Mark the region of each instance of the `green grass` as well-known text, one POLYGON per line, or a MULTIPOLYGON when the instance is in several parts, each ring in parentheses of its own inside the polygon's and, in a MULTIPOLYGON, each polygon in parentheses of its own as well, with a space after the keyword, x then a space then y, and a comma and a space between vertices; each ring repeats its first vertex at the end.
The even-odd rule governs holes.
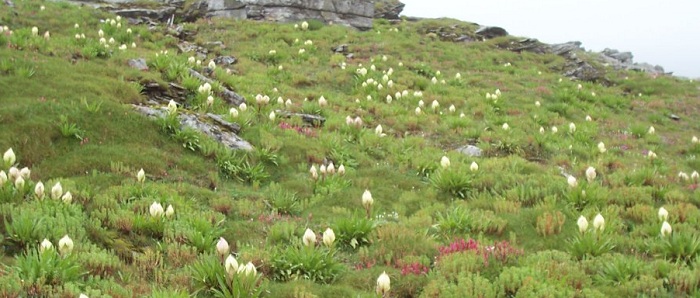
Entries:
POLYGON ((374 297, 377 276, 386 271, 391 278, 390 297, 536 297, 698 296, 698 179, 681 180, 677 173, 700 171, 700 145, 690 140, 699 134, 698 83, 684 79, 605 69, 610 86, 560 79, 565 60, 558 56, 508 52, 498 48, 516 37, 469 43, 444 42, 427 32, 440 27, 472 35, 475 25, 448 19, 391 24, 377 19, 374 30, 360 32, 342 26, 313 23, 313 30, 294 30, 294 25, 217 19, 185 25, 196 34, 194 42, 222 41, 226 47, 214 47, 202 66, 218 55, 235 55, 240 61, 229 69, 218 65, 213 76, 214 105, 207 106, 207 95, 196 92, 200 83, 186 74, 189 55, 177 54, 176 41, 165 28, 117 27, 98 21, 112 15, 59 2, 16 1, 17 16, 10 10, 0 12, 0 23, 14 31, 0 34, 0 152, 13 148, 17 162, 0 166, 7 176, 11 166, 32 170, 20 189, 10 180, 0 186, 0 297, 88 296, 93 297, 374 297), (233 152, 198 132, 181 131, 173 118, 156 121, 136 113, 130 104, 150 104, 140 85, 177 83, 189 90, 177 109, 189 114, 215 113, 242 126, 240 136, 256 148, 249 152, 233 152), (226 239, 241 268, 251 261, 258 273, 226 273, 215 246, 220 236, 226 239), (298 119, 267 118, 277 108, 326 116, 325 125, 312 128, 298 119), (56 181, 74 196, 71 205, 35 197, 35 185, 41 180, 48 195, 56 181), (248 109, 233 118, 218 91, 224 86, 246 97, 248 109), (75 246, 66 257, 37 251, 44 238, 56 246, 67 233, 75 246), (344 166, 347 173, 322 175, 314 181, 308 169, 325 161, 344 166), (673 236, 661 237, 656 212, 661 205, 668 209, 673 236), (467 157, 453 150, 469 143, 483 148, 483 157, 467 157), (155 202, 174 208, 173 216, 151 217, 149 207, 155 202), (145 57, 151 70, 140 71, 127 67, 127 59, 145 57), (317 247, 304 247, 301 238, 308 227, 317 233, 317 247), (330 47, 348 43, 353 60, 332 53, 330 47), (327 228, 335 229, 336 241, 326 248, 320 238, 327 228), (593 219, 599 212, 606 220, 605 231, 593 231, 593 219), (107 48, 99 44, 99 29, 117 40, 107 48), (360 198, 369 189, 374 201, 368 215, 360 198), (582 236, 576 221, 583 214, 591 223, 582 236), (570 187, 559 168, 576 177, 578 186, 570 187), (362 118, 362 127, 345 125, 347 116, 362 118), (584 173, 589 166, 596 168, 597 178, 588 182, 584 173), (256 94, 269 95, 270 104, 257 105, 256 94), (449 157, 450 167, 441 168, 441 156, 449 157), (136 181, 139 168, 145 171, 145 182, 136 181), (421 99, 425 104, 420 115, 414 113, 421 99), (293 103, 287 107, 278 104, 278 97, 293 103), (603 142, 608 151, 600 154, 597 143, 603 142), (658 155, 653 161, 646 156, 649 149, 658 155), (486 99, 497 90, 502 94, 496 99, 486 99), (31 36, 32 26, 39 28, 39 36, 31 36), (669 114, 680 115, 681 121, 670 120, 669 114), (374 133, 381 124, 385 137, 374 133))

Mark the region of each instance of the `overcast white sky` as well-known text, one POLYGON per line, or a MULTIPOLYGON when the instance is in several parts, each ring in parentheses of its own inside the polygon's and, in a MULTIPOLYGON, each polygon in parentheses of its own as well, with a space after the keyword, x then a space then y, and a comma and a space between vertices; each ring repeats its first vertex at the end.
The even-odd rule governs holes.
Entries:
POLYGON ((487 25, 503 27, 512 35, 536 38, 545 43, 559 43, 576 40, 581 41, 587 50, 602 51, 605 47, 634 53, 634 62, 647 62, 651 64, 663 66, 667 72, 673 71, 676 76, 700 77, 700 0, 694 0, 491 0, 401 0, 406 5, 402 15, 433 18, 440 17, 448 17, 487 25))

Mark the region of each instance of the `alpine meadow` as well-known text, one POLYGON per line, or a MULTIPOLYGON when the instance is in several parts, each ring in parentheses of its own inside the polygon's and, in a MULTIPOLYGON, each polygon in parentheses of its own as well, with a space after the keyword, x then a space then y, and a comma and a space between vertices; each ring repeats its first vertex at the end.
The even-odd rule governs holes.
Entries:
POLYGON ((682 297, 700 296, 700 140, 700 83, 687 78, 615 67, 600 59, 601 54, 575 49, 563 52, 523 46, 527 39, 506 34, 481 36, 479 25, 451 19, 375 18, 369 31, 315 19, 281 22, 214 17, 146 23, 98 9, 62 1, 8 0, 0 4, 0 289, 0 297, 682 297))

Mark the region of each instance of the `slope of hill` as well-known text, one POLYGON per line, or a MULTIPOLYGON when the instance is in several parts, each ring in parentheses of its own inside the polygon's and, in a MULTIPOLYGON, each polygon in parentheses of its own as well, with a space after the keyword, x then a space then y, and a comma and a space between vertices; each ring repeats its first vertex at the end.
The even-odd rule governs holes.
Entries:
POLYGON ((253 297, 550 297, 697 296, 700 246, 698 174, 698 82, 600 67, 583 52, 578 57, 605 70, 599 83, 570 80, 561 74, 570 62, 558 55, 503 50, 520 39, 510 36, 466 43, 442 41, 435 28, 456 28, 472 35, 477 27, 450 19, 391 22, 376 19, 373 30, 365 32, 318 22, 284 24, 216 19, 187 23, 178 28, 129 24, 129 20, 60 2, 16 1, 14 8, 0 11, 0 152, 4 152, 0 180, 0 297, 17 297, 253 297), (249 142, 251 150, 234 150, 194 128, 205 124, 249 142), (140 57, 147 63, 140 68, 130 66, 140 57), (455 149, 470 145, 470 155, 455 149), (156 120, 138 113, 147 110, 156 120))

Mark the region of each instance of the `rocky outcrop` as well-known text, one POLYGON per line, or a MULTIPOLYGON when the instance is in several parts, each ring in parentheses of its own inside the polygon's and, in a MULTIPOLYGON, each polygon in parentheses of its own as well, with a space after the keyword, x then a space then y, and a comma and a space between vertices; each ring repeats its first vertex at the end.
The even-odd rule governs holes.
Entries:
MULTIPOLYGON (((220 116, 212 114, 207 114, 202 117, 195 114, 183 113, 177 115, 180 125, 180 129, 190 128, 210 137, 220 143, 233 150, 244 150, 248 151, 253 150, 253 146, 248 142, 242 139, 236 134, 240 128, 237 124, 228 122, 224 120, 220 116)), ((162 118, 167 116, 167 107, 163 106, 151 106, 133 105, 133 108, 140 113, 153 118, 162 118)))
POLYGON ((404 10, 405 4, 397 0, 376 0, 374 7, 374 18, 381 18, 391 20, 398 20, 400 13, 404 10))
POLYGON ((355 27, 364 30, 372 28, 372 20, 374 16, 374 2, 370 0, 197 0, 189 3, 183 0, 156 0, 144 7, 142 0, 71 0, 75 3, 87 4, 109 10, 124 17, 135 19, 147 19, 162 22, 174 19, 193 21, 202 17, 226 17, 240 19, 251 19, 284 22, 293 22, 316 19, 327 23, 331 22, 355 27))
POLYGON ((639 71, 654 74, 665 74, 663 67, 657 65, 653 65, 646 63, 635 63, 633 60, 633 54, 630 52, 619 52, 618 50, 605 48, 600 54, 601 54, 599 58, 601 63, 612 67, 615 69, 623 69, 639 71))

